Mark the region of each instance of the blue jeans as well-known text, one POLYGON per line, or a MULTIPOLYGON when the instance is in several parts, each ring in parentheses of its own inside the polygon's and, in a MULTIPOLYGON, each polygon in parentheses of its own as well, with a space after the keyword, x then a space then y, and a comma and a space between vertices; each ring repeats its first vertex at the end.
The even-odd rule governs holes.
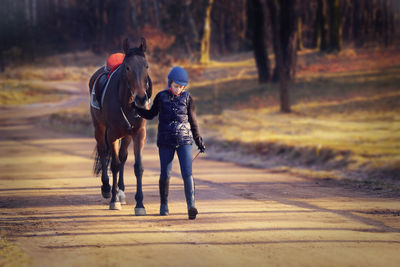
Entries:
POLYGON ((180 165, 181 173, 182 177, 184 180, 192 175, 192 145, 182 145, 176 148, 172 147, 165 147, 159 146, 159 154, 161 169, 160 180, 165 180, 169 179, 172 167, 172 163, 174 158, 175 152, 176 151, 178 156, 180 165))

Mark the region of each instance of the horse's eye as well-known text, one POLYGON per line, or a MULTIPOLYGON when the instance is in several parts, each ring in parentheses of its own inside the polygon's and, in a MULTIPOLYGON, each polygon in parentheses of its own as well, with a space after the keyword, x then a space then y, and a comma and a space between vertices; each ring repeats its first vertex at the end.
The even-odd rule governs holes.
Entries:
POLYGON ((125 70, 129 72, 130 71, 130 67, 128 65, 126 68, 127 69, 125 70))
POLYGON ((148 64, 146 64, 145 67, 147 70, 149 68, 148 64))

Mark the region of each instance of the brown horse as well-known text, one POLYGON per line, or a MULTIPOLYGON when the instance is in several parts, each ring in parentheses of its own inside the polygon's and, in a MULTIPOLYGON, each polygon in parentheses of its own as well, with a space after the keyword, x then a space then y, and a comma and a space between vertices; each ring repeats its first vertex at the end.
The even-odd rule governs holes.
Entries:
MULTIPOLYGON (((101 171, 101 178, 102 182, 101 191, 104 198, 111 198, 109 209, 116 210, 121 209, 121 203, 125 203, 124 184, 124 165, 127 159, 129 143, 133 140, 134 144, 134 153, 135 157, 134 170, 137 181, 137 188, 135 198, 136 202, 135 215, 146 215, 143 203, 142 180, 143 171, 142 162, 142 151, 145 143, 146 135, 146 121, 137 115, 135 106, 148 108, 149 102, 152 92, 152 87, 151 80, 148 74, 148 64, 145 56, 146 46, 146 41, 142 37, 140 47, 130 48, 128 38, 123 43, 123 48, 125 55, 123 62, 111 75, 108 79, 106 89, 101 98, 101 105, 97 106, 91 105, 90 110, 95 132, 95 137, 97 144, 97 151, 94 168, 94 172, 97 176, 101 171), (107 172, 111 157, 111 168, 113 179, 112 189, 111 189, 107 172), (118 173, 119 174, 118 185, 117 184, 118 173), (134 100, 135 105, 131 105, 134 100)), ((89 84, 90 91, 98 92, 99 80, 105 71, 103 66, 92 75, 89 84)))

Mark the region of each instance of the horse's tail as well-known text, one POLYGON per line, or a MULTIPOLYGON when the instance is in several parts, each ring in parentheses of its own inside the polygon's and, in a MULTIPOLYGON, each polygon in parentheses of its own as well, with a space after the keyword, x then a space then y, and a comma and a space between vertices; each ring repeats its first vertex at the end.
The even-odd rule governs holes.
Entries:
MULTIPOLYGON (((93 172, 95 176, 98 176, 102 170, 102 164, 98 146, 96 144, 96 146, 93 153, 94 155, 94 159, 93 172)), ((111 156, 111 151, 107 142, 107 130, 105 136, 106 144, 105 159, 105 163, 107 167, 107 169, 110 164, 112 155, 111 156)))
POLYGON ((102 169, 102 165, 101 162, 100 157, 97 146, 96 146, 93 152, 94 157, 93 174, 96 176, 98 176, 100 173, 102 169))

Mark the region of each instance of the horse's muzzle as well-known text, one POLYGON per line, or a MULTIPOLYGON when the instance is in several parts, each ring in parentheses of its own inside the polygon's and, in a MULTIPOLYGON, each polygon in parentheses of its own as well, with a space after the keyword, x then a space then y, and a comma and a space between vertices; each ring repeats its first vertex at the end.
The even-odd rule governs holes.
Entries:
POLYGON ((146 107, 150 104, 150 100, 147 95, 146 93, 144 97, 139 97, 141 96, 136 95, 134 99, 135 105, 141 108, 148 108, 146 107))

